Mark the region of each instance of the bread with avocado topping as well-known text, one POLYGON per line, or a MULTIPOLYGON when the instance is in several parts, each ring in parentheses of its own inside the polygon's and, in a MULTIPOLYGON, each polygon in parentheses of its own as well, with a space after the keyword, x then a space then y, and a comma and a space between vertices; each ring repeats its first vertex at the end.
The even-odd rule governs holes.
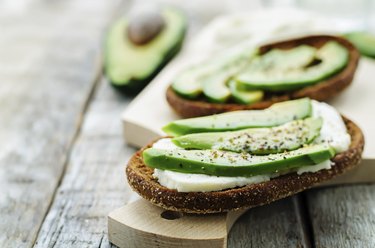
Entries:
POLYGON ((330 170, 322 170, 312 173, 311 172, 300 175, 296 173, 291 173, 274 178, 269 181, 225 190, 210 192, 179 192, 175 190, 169 189, 159 184, 157 180, 153 177, 153 169, 145 165, 142 156, 143 150, 152 146, 152 143, 135 153, 129 162, 126 168, 126 173, 129 184, 134 190, 144 198, 156 205, 169 210, 201 214, 225 212, 235 210, 254 207, 264 205, 276 200, 284 198, 302 191, 320 183, 335 177, 359 165, 364 145, 364 137, 359 127, 347 118, 343 118, 348 132, 351 137, 351 143, 349 149, 336 155, 331 160, 335 163, 330 170))
POLYGON ((277 102, 306 97, 322 101, 333 97, 347 87, 352 82, 357 66, 360 55, 356 48, 346 39, 339 37, 324 35, 316 35, 279 42, 262 46, 259 49, 259 53, 263 54, 275 48, 282 49, 289 49, 303 45, 307 45, 318 48, 330 41, 336 42, 347 49, 349 53, 349 57, 348 62, 345 68, 330 77, 315 84, 291 91, 277 92, 265 92, 263 100, 249 104, 240 104, 231 102, 223 103, 218 103, 210 102, 203 98, 191 99, 185 98, 177 93, 170 86, 167 90, 166 97, 169 104, 181 117, 191 117, 202 116, 237 110, 259 109, 263 109, 277 102))

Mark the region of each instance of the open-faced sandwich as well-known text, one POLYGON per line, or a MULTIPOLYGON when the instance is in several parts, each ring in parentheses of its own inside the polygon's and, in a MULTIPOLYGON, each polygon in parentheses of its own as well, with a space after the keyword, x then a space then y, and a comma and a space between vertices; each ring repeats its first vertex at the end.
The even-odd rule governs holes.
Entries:
POLYGON ((359 164, 364 144, 364 138, 360 129, 350 120, 341 116, 331 105, 306 98, 273 104, 265 110, 243 110, 209 116, 174 121, 162 128, 169 136, 156 140, 133 155, 126 168, 128 182, 137 193, 154 204, 169 210, 201 214, 223 212, 262 205, 292 195, 346 172, 359 164))
POLYGON ((237 110, 252 109, 263 109, 277 102, 306 97, 321 101, 331 98, 350 84, 356 70, 359 58, 359 52, 348 40, 339 37, 324 35, 310 36, 264 45, 258 48, 245 47, 228 49, 198 64, 189 67, 177 74, 167 92, 167 100, 172 108, 180 115, 184 117, 195 117, 237 110))

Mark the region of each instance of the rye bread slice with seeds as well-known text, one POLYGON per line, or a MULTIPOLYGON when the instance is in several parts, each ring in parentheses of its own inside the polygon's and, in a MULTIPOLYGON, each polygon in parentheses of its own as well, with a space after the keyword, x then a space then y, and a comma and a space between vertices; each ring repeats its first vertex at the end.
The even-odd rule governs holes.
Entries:
POLYGON ((180 192, 169 189, 159 184, 153 176, 153 168, 147 167, 144 163, 142 157, 142 151, 147 148, 152 146, 152 143, 135 153, 130 160, 126 168, 126 173, 129 184, 137 193, 150 202, 165 209, 189 213, 204 214, 225 212, 264 205, 283 198, 293 195, 346 172, 359 165, 364 145, 364 137, 359 127, 354 123, 348 119, 344 118, 344 122, 351 137, 351 144, 347 151, 337 154, 332 160, 335 164, 330 170, 323 170, 313 173, 305 173, 301 175, 294 173, 283 175, 266 182, 225 190, 210 192, 180 192))
POLYGON ((275 48, 282 49, 290 49, 302 45, 307 45, 319 48, 329 41, 335 41, 345 47, 349 52, 349 59, 348 63, 344 69, 335 75, 316 84, 293 91, 275 94, 276 93, 267 93, 265 97, 262 101, 247 105, 243 104, 229 103, 212 103, 203 98, 196 100, 191 100, 183 98, 174 91, 171 86, 167 89, 166 98, 170 106, 181 116, 187 118, 192 117, 203 116, 238 110, 259 109, 264 109, 277 102, 285 101, 295 99, 306 97, 320 101, 324 101, 330 99, 349 86, 353 79, 359 61, 360 55, 357 49, 347 40, 341 37, 325 35, 315 35, 278 42, 261 46, 260 49, 260 54, 263 54, 275 48))

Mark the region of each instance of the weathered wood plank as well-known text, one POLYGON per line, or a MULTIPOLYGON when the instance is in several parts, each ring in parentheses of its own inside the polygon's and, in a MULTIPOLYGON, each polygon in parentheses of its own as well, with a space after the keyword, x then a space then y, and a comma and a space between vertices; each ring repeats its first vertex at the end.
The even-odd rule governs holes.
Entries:
POLYGON ((310 241, 308 235, 308 230, 306 230, 305 225, 304 213, 301 212, 301 206, 298 195, 275 202, 269 205, 251 209, 237 220, 229 235, 228 242, 228 247, 232 248, 259 247, 310 247, 310 241))
POLYGON ((314 234, 315 246, 318 247, 375 247, 375 213, 374 209, 375 203, 375 185, 358 185, 356 186, 346 186, 312 190, 307 193, 307 201, 314 234))
POLYGON ((103 30, 116 3, 108 1, 97 2, 87 1, 23 1, 13 5, 8 1, 0 3, 0 122, 0 247, 29 247, 33 245, 38 231, 49 207, 57 185, 64 170, 66 156, 79 124, 82 110, 92 89, 100 39, 103 30))
POLYGON ((72 151, 66 173, 50 211, 40 231, 35 247, 100 247, 108 245, 106 230, 107 216, 110 211, 125 204, 131 197, 135 197, 126 183, 124 168, 127 161, 135 150, 123 144, 121 124, 118 118, 129 100, 118 94, 110 87, 107 81, 103 80, 93 101, 89 108, 79 136, 72 151))

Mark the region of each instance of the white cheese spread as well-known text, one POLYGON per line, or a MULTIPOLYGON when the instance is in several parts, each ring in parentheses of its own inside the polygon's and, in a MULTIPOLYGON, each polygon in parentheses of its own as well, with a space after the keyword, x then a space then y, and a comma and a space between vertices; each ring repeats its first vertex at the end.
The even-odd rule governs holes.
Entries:
POLYGON ((312 100, 312 107, 313 112, 312 117, 323 117, 323 124, 320 132, 320 136, 315 139, 314 143, 328 142, 335 150, 338 153, 342 152, 348 149, 351 142, 351 137, 347 132, 346 127, 341 117, 341 116, 335 108, 325 103, 312 100))
POLYGON ((264 182, 270 180, 270 175, 261 175, 249 177, 230 177, 214 176, 202 174, 189 174, 183 173, 164 170, 154 169, 154 177, 158 178, 158 182, 162 185, 166 187, 171 189, 175 189, 180 192, 203 192, 216 191, 231 188, 237 187, 241 187, 250 184, 254 184, 264 182))

